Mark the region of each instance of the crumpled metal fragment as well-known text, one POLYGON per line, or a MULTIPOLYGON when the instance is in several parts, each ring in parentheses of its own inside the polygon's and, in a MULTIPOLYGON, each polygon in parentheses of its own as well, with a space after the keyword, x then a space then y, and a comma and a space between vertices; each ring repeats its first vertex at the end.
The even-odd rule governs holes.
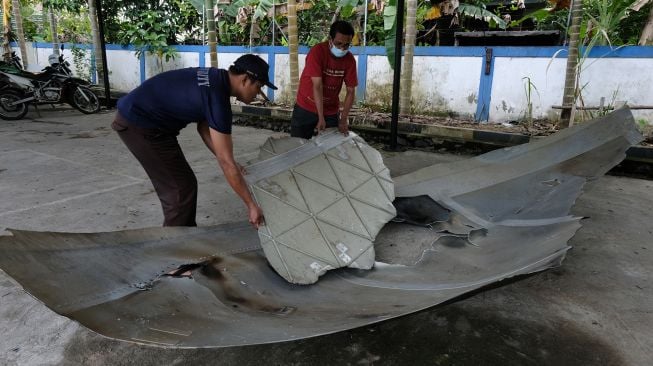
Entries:
POLYGON ((372 270, 340 269, 328 272, 313 286, 301 286, 288 283, 268 266, 255 231, 247 223, 201 228, 159 228, 88 234, 13 231, 13 236, 0 237, 0 267, 52 310, 77 321, 104 336, 132 342, 169 347, 218 347, 294 340, 354 328, 427 308, 502 279, 559 265, 569 247, 567 242, 580 226, 579 218, 568 215, 585 182, 601 175, 624 158, 626 148, 641 140, 629 111, 624 108, 605 117, 578 125, 533 143, 491 152, 462 162, 435 165, 396 178, 395 192, 402 199, 399 219, 419 225, 396 222, 385 225, 375 240, 377 262, 372 270), (192 270, 192 279, 165 275, 180 266, 192 270))

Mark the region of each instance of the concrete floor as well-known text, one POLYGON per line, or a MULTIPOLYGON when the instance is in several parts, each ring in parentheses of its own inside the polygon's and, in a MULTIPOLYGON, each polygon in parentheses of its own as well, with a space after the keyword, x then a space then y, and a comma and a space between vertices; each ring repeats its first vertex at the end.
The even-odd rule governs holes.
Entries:
MULTIPOLYGON (((293 342, 223 349, 173 350, 140 346, 106 339, 55 313, 24 292, 10 277, 0 271, 0 354, 0 365, 200 365, 204 364, 271 365, 649 365, 653 363, 653 225, 649 211, 653 206, 653 181, 607 176, 587 185, 572 214, 589 217, 570 243, 573 247, 561 268, 504 282, 419 313, 354 330, 293 342)), ((109 127, 113 113, 86 116, 70 109, 44 110, 39 118, 32 110, 25 121, 0 121, 0 229, 9 228, 49 231, 91 232, 158 226, 163 222, 158 201, 142 169, 109 127)), ((179 138, 200 183, 198 223, 203 225, 246 220, 244 207, 231 190, 193 128, 186 129, 179 138)), ((259 145, 274 132, 236 126, 234 134, 236 160, 244 162, 255 157, 259 145)), ((416 167, 460 157, 418 152, 386 154, 386 163, 396 175, 416 167)))

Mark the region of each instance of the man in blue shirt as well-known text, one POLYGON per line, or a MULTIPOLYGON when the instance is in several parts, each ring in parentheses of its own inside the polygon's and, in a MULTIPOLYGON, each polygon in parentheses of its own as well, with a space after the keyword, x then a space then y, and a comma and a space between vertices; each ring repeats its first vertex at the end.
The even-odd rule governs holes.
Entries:
POLYGON ((112 126, 125 144, 142 165, 152 182, 162 205, 164 216, 164 226, 196 226, 197 180, 176 139, 180 130, 193 122, 197 123, 197 129, 205 144, 215 156, 229 184, 245 203, 248 209, 249 222, 257 228, 265 222, 262 211, 253 199, 246 185, 241 168, 234 159, 231 134, 232 116, 230 100, 232 96, 247 104, 251 103, 264 86, 277 89, 268 79, 269 65, 259 56, 248 54, 238 58, 228 70, 213 68, 189 68, 165 72, 149 79, 118 101, 118 111, 112 126))

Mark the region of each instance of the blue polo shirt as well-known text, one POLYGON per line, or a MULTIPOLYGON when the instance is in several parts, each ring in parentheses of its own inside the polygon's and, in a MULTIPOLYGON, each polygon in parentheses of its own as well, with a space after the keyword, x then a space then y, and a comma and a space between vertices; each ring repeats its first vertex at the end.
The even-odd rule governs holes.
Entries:
POLYGON ((192 122, 207 121, 209 126, 215 130, 227 134, 231 134, 232 116, 230 100, 230 87, 228 70, 213 68, 186 68, 162 73, 149 79, 125 96, 119 99, 117 106, 120 113, 130 124, 143 128, 154 129, 177 132, 192 122))

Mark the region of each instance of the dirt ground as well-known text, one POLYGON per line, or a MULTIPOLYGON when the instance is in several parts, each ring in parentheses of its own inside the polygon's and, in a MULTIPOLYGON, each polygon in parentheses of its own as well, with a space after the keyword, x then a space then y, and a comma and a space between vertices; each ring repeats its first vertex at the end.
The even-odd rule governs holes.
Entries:
MULTIPOLYGON (((401 116, 399 121, 419 124, 436 125, 441 126, 465 128, 489 131, 494 131, 512 133, 517 133, 532 136, 547 136, 558 131, 559 127, 555 121, 543 119, 536 119, 530 122, 522 121, 512 121, 508 123, 480 123, 467 119, 460 118, 453 116, 439 116, 417 115, 401 116)), ((386 113, 377 112, 363 108, 352 111, 351 116, 352 119, 374 123, 378 123, 390 120, 390 114, 386 113)), ((640 145, 645 146, 653 146, 653 126, 639 127, 645 139, 640 145)))

